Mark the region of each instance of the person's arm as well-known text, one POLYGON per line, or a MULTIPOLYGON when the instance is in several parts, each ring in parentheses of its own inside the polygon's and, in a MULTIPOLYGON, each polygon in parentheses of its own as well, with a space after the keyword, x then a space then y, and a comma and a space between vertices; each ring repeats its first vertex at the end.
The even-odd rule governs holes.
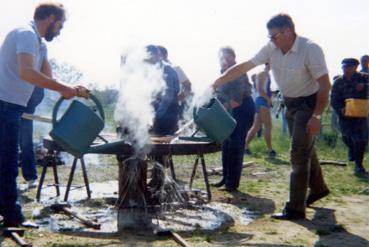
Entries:
POLYGON ((267 94, 264 89, 264 86, 268 78, 268 74, 266 72, 262 72, 258 74, 258 79, 257 88, 259 95, 263 97, 266 101, 267 99, 268 104, 271 105, 271 99, 267 94))
POLYGON ((335 81, 333 85, 330 97, 330 102, 332 107, 336 113, 340 116, 343 114, 344 105, 344 101, 342 96, 342 92, 340 89, 340 85, 338 81, 335 81))
POLYGON ((240 77, 245 74, 250 70, 256 66, 256 65, 249 60, 243 63, 237 64, 233 66, 228 69, 217 79, 215 81, 212 86, 215 90, 216 89, 221 86, 240 77))
POLYGON ((88 90, 80 86, 76 87, 71 87, 67 85, 61 83, 34 69, 34 58, 32 54, 26 53, 18 53, 17 56, 18 72, 21 79, 26 81, 34 85, 43 88, 47 88, 59 92, 63 97, 67 99, 71 98, 75 96, 79 96, 88 97, 88 90))
POLYGON ((319 133, 320 129, 320 123, 321 121, 316 116, 320 115, 321 116, 324 110, 327 105, 329 96, 329 93, 331 86, 328 74, 325 74, 317 79, 317 80, 319 84, 319 89, 317 93, 317 97, 316 104, 314 109, 313 114, 308 122, 307 127, 307 129, 308 133, 314 135, 319 133))
POLYGON ((50 78, 53 78, 52 73, 52 68, 48 60, 46 59, 44 59, 42 66, 40 71, 42 71, 40 72, 50 78))

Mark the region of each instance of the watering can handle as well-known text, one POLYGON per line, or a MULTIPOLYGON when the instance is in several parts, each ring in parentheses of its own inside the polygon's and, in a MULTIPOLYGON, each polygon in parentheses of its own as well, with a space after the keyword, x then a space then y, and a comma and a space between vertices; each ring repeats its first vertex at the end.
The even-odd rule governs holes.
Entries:
MULTIPOLYGON (((57 122, 57 114, 61 104, 65 99, 64 97, 60 97, 56 103, 53 109, 52 118, 52 124, 54 127, 57 122)), ((89 97, 96 105, 100 116, 104 121, 105 118, 103 108, 100 102, 94 95, 90 94, 89 97)))

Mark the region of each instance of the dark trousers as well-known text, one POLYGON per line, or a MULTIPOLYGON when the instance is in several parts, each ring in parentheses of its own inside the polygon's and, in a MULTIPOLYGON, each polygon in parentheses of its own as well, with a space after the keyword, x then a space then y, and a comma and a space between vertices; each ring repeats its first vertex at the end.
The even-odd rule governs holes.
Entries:
POLYGON ((339 121, 340 129, 342 134, 342 138, 343 142, 348 146, 349 152, 354 160, 357 169, 363 168, 363 164, 362 164, 366 148, 368 141, 368 127, 367 118, 347 118, 340 116, 339 121))
POLYGON ((16 179, 18 175, 18 150, 19 140, 20 118, 25 108, 21 106, 1 101, 0 102, 0 211, 4 218, 4 221, 21 222, 23 218, 20 205, 17 201, 17 188, 16 179))
POLYGON ((237 124, 235 129, 232 133, 229 138, 224 141, 222 145, 222 154, 223 176, 224 181, 227 188, 238 188, 241 176, 245 142, 246 135, 253 123, 254 116, 255 112, 255 106, 252 98, 247 96, 239 107, 233 109, 232 116, 236 120, 237 124))
POLYGON ((290 191, 289 200, 286 205, 287 208, 301 212, 305 212, 305 201, 307 192, 307 188, 310 188, 310 194, 318 194, 327 190, 328 189, 325 183, 319 161, 316 154, 314 146, 314 136, 308 135, 306 126, 314 110, 316 99, 316 94, 311 96, 296 98, 285 98, 285 102, 287 107, 286 118, 288 125, 291 138, 290 160, 292 165, 292 171, 290 175, 290 191))
MULTIPOLYGON (((33 121, 31 120, 23 119, 22 117, 21 121, 20 134, 20 140, 21 160, 22 172, 23 178, 27 181, 33 180, 37 179, 37 175, 36 164, 33 141, 33 121)), ((27 113, 32 114, 34 113, 34 108, 33 111, 26 111, 27 113)))
MULTIPOLYGON (((33 141, 33 121, 21 118, 20 137, 20 142, 21 158, 22 172, 23 176, 26 181, 35 180, 37 179, 36 161, 35 157, 33 141)), ((41 102, 44 96, 44 89, 36 87, 34 90, 25 110, 24 113, 34 114, 36 108, 41 102)))

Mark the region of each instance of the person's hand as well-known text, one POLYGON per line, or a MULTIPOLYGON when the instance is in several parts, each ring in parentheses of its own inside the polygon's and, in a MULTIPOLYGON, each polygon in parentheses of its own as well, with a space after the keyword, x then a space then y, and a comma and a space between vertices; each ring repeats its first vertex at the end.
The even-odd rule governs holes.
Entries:
POLYGON ((219 83, 219 79, 215 80, 215 81, 211 86, 214 92, 215 91, 216 91, 219 86, 218 87, 219 83))
POLYGON ((90 91, 86 88, 83 86, 78 85, 78 86, 75 87, 76 92, 76 96, 81 97, 88 98, 90 94, 90 91))
POLYGON ((320 124, 321 126, 320 120, 312 116, 309 120, 307 124, 307 133, 311 135, 315 135, 319 133, 320 129, 320 124))
POLYGON ((77 96, 77 90, 73 87, 68 86, 64 85, 62 89, 58 92, 66 99, 69 99, 74 97, 77 96))

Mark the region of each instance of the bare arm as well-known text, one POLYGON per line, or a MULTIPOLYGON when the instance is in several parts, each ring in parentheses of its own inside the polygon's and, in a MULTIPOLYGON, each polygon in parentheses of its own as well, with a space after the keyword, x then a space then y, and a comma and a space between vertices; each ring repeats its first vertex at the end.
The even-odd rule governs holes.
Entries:
POLYGON ((320 120, 313 116, 316 115, 321 115, 323 112, 328 102, 329 93, 331 86, 328 74, 326 74, 317 79, 317 82, 318 80, 320 86, 318 91, 317 94, 317 99, 313 114, 313 115, 310 119, 307 124, 307 132, 312 135, 318 134, 320 130, 320 120))
POLYGON ((50 78, 54 77, 52 75, 52 69, 50 64, 48 60, 46 59, 45 59, 42 65, 41 69, 41 73, 42 73, 48 77, 50 78))
MULTIPOLYGON (((18 72, 21 79, 42 88, 47 88, 58 92, 64 97, 68 99, 77 96, 77 89, 63 84, 53 79, 47 75, 37 71, 33 67, 34 63, 34 59, 32 55, 27 53, 21 53, 17 55, 18 72)), ((43 64, 43 68, 46 73, 51 73, 51 68, 47 68, 48 65, 43 64), (50 69, 50 71, 46 70, 50 69)))
POLYGON ((243 63, 237 64, 226 70, 212 85, 214 89, 215 89, 223 85, 228 82, 236 79, 245 74, 250 70, 256 66, 250 60, 243 63))
POLYGON ((317 80, 319 83, 320 87, 317 94, 317 100, 316 105, 313 113, 319 115, 323 113, 323 112, 328 103, 329 93, 331 86, 330 80, 328 74, 326 74, 317 79, 317 80))

